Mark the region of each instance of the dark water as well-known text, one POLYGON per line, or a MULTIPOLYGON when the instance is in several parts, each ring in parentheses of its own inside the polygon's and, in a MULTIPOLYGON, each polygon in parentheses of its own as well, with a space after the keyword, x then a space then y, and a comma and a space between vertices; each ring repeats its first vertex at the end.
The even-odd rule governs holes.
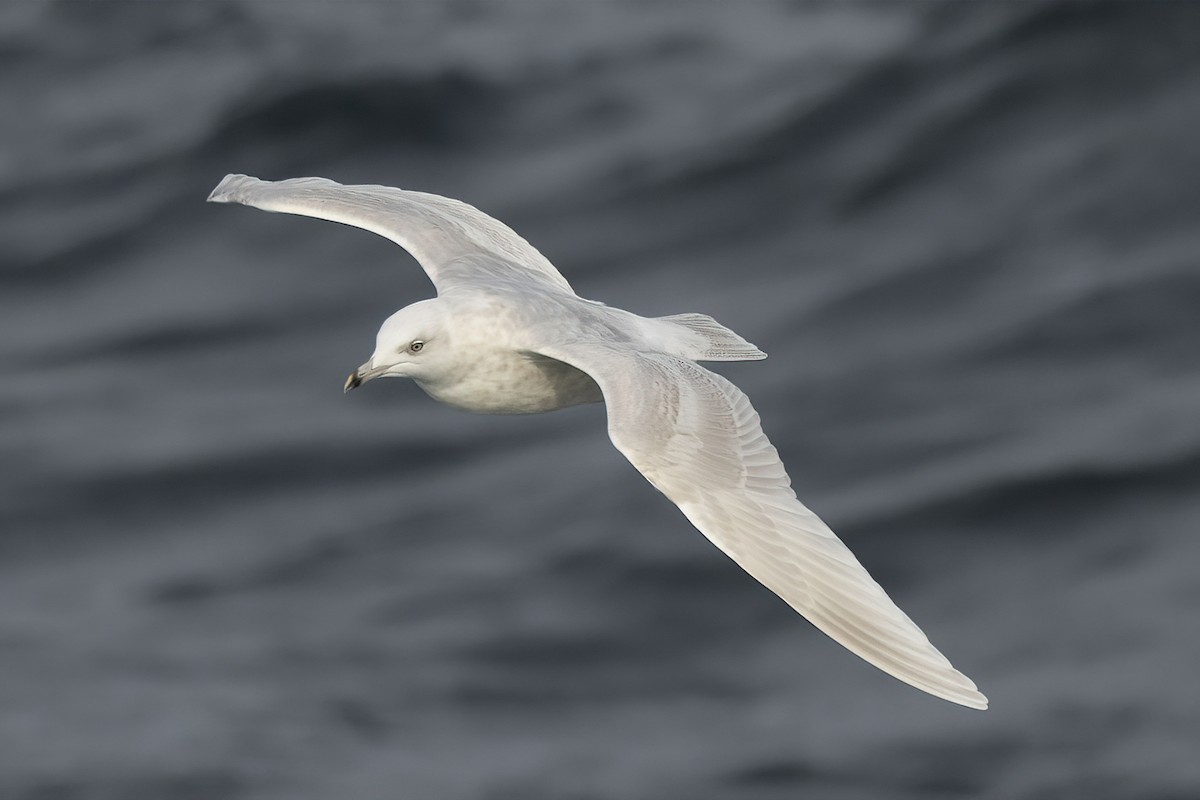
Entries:
POLYGON ((16 2, 0 9, 0 798, 28 800, 191 798, 606 798, 1200 798, 1200 370, 1200 6, 1192 4, 445 3, 16 2), (340 226, 202 203, 229 171, 392 184, 464 198, 509 222, 540 247, 584 295, 646 314, 707 311, 771 353, 770 361, 721 367, 753 397, 800 490, 935 641, 992 698, 992 711, 973 713, 910 690, 836 647, 724 559, 607 444, 601 407, 528 418, 471 417, 436 405, 408 383, 382 382, 343 398, 342 378, 367 355, 382 317, 432 292, 419 268, 387 241, 340 226))

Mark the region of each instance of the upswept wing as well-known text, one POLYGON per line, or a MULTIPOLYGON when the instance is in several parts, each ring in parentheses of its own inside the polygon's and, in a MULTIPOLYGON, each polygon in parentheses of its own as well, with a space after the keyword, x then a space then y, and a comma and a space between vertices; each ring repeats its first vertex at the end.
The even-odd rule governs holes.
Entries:
POLYGON ((537 349, 540 354, 556 358, 588 373, 601 386, 608 410, 610 437, 617 449, 657 488, 672 500, 709 540, 821 630, 870 663, 901 680, 940 698, 982 710, 988 702, 969 678, 957 671, 908 617, 891 600, 850 551, 816 515, 798 501, 776 450, 761 430, 759 417, 744 393, 728 381, 688 360, 660 353, 633 352, 595 343, 572 343, 537 349))
POLYGON ((400 245, 418 261, 440 293, 456 283, 470 282, 470 270, 454 269, 455 264, 484 263, 477 257, 484 256, 491 267, 508 267, 513 278, 521 277, 574 294, 568 282, 541 253, 506 225, 464 202, 436 195, 376 185, 344 185, 322 178, 298 178, 272 182, 238 174, 227 175, 208 197, 208 202, 239 203, 268 211, 289 213, 332 221, 371 231, 400 245))

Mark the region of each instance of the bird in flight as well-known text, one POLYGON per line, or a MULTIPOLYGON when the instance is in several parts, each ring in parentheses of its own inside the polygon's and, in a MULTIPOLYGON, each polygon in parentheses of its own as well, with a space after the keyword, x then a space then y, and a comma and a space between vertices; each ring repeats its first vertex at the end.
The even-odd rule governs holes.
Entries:
POLYGON ((207 199, 328 220, 371 231, 397 243, 417 260, 437 289, 437 297, 405 306, 382 323, 372 356, 347 377, 346 392, 378 377, 408 377, 436 400, 466 411, 498 414, 539 413, 582 403, 605 402, 612 444, 717 547, 824 633, 873 665, 916 688, 958 704, 984 710, 988 701, 971 680, 954 668, 904 612, 899 609, 832 530, 797 499, 780 458, 762 430, 759 417, 744 392, 696 362, 765 359, 765 353, 707 315, 689 313, 649 318, 579 297, 550 261, 512 229, 468 204, 442 196, 375 185, 342 185, 323 178, 301 178, 272 182, 233 173, 222 180, 207 199))

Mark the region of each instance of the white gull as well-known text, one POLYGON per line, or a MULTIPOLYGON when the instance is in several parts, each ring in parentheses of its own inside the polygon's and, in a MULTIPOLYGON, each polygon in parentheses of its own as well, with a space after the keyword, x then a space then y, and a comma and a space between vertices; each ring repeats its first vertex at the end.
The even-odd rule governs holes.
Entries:
POLYGON ((826 634, 878 668, 919 689, 963 706, 985 709, 988 702, 970 679, 955 669, 873 579, 833 531, 797 499, 784 468, 746 395, 724 378, 698 365, 698 361, 758 360, 766 354, 707 315, 688 314, 649 318, 580 298, 549 260, 506 225, 463 202, 435 195, 375 185, 346 186, 318 177, 269 182, 243 175, 227 175, 207 200, 325 219, 368 230, 392 240, 411 253, 432 280, 439 296, 403 308, 383 322, 372 357, 348 377, 346 391, 377 377, 410 377, 435 399, 463 410, 497 414, 542 412, 600 400, 607 404, 609 435, 615 447, 717 547, 826 634))

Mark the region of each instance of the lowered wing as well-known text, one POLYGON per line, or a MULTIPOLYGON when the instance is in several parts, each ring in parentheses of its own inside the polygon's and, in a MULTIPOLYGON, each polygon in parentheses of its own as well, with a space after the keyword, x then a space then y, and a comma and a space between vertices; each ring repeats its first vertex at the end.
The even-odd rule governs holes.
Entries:
POLYGON ((904 612, 900 610, 835 534, 797 499, 779 456, 761 429, 758 416, 745 394, 725 379, 688 360, 661 353, 636 352, 596 343, 568 343, 537 350, 587 372, 601 387, 608 410, 610 437, 616 447, 653 485, 670 498, 710 541, 825 633, 867 661, 904 682, 946 700, 982 710, 988 703, 971 680, 954 668, 904 612))

